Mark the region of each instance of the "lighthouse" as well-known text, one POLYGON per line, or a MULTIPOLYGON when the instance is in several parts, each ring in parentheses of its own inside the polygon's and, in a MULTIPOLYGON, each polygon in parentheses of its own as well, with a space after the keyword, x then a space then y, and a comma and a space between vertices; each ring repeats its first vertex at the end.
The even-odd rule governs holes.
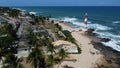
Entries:
POLYGON ((82 29, 84 32, 87 31, 87 27, 88 21, 88 14, 86 13, 85 12, 84 19, 83 29, 82 29))
POLYGON ((87 29, 88 18, 88 14, 86 12, 84 18, 85 18, 84 21, 84 28, 87 29))

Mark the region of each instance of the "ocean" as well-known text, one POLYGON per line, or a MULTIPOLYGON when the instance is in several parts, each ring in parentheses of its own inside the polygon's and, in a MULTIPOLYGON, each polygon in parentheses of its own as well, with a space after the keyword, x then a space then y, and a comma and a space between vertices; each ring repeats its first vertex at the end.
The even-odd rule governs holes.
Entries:
POLYGON ((24 11, 28 12, 32 12, 36 13, 36 15, 50 16, 48 15, 52 16, 53 19, 56 19, 65 21, 70 22, 75 25, 80 27, 83 26, 84 16, 85 13, 88 13, 88 28, 93 28, 97 30, 95 32, 99 34, 99 37, 105 38, 109 38, 112 40, 108 42, 107 43, 103 42, 102 43, 106 46, 112 47, 112 48, 120 52, 120 7, 118 6, 114 7, 110 6, 109 7, 105 6, 98 7, 93 6, 87 7, 89 6, 84 6, 78 7, 80 6, 72 7, 74 6, 70 7, 64 7, 66 6, 59 7, 61 6, 55 7, 50 6, 52 7, 47 6, 49 7, 14 7, 17 8, 22 9, 24 11))

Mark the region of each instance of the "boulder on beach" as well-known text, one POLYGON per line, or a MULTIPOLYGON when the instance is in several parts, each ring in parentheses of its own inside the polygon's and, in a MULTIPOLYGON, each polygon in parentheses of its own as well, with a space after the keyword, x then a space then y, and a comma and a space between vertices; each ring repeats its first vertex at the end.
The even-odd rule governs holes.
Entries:
POLYGON ((95 29, 89 28, 88 30, 87 28, 86 34, 89 35, 95 35, 95 32, 94 34, 95 29))
POLYGON ((104 42, 108 42, 112 39, 108 38, 100 38, 100 41, 104 42))

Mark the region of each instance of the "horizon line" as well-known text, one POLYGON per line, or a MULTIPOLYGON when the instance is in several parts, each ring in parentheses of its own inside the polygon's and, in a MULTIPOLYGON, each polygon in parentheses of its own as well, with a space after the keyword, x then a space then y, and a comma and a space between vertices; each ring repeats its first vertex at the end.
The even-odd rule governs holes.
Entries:
POLYGON ((0 6, 1 7, 120 7, 120 6, 0 6))

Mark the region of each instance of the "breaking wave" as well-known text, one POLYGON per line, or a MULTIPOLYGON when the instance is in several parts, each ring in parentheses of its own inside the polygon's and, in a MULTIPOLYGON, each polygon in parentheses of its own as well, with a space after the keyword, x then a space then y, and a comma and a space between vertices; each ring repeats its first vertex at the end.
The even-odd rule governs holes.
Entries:
MULTIPOLYGON (((106 37, 111 39, 111 41, 107 42, 101 42, 106 46, 107 46, 111 47, 116 50, 120 52, 120 43, 119 45, 120 41, 119 42, 120 38, 120 35, 116 35, 109 32, 106 30, 111 30, 112 28, 107 26, 96 23, 92 23, 91 21, 88 21, 88 28, 95 28, 96 29, 96 33, 100 35, 98 36, 101 37, 105 38, 106 37), (99 32, 100 29, 101 32, 99 32)), ((59 19, 66 22, 69 22, 73 24, 81 27, 81 26, 85 26, 84 25, 83 21, 79 21, 77 18, 73 18, 66 17, 59 19)), ((118 22, 113 22, 116 23, 120 23, 118 22)))
MULTIPOLYGON (((59 19, 66 22, 69 22, 75 25, 80 26, 84 26, 84 25, 83 21, 79 21, 77 18, 73 18, 66 17, 59 19)), ((112 29, 112 28, 98 24, 95 23, 95 24, 90 21, 88 21, 88 28, 95 28, 97 30, 108 30, 112 29)))
MULTIPOLYGON (((101 42, 106 46, 107 46, 111 47, 116 50, 120 52, 120 47, 117 41, 115 40, 111 40, 113 41, 105 42, 101 42)), ((120 42, 119 41, 119 43, 120 43, 120 42)))
POLYGON ((36 15, 36 12, 29 12, 29 14, 33 14, 36 15))
POLYGON ((95 28, 97 30, 111 30, 112 28, 105 26, 98 24, 89 24, 88 27, 91 28, 95 28))
POLYGON ((116 24, 120 23, 120 21, 115 21, 111 23, 116 24))

